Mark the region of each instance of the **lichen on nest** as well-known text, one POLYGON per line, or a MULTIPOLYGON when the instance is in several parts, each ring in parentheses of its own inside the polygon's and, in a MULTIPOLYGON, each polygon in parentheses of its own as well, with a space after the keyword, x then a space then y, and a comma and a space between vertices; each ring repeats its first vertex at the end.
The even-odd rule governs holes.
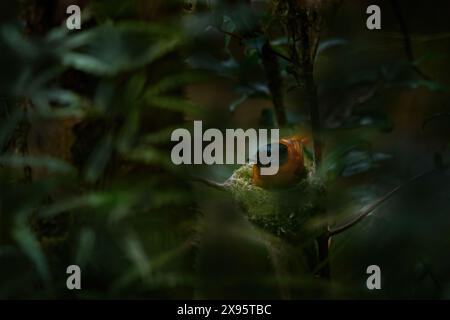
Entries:
POLYGON ((229 179, 224 183, 224 187, 229 191, 245 213, 249 221, 278 236, 290 241, 297 242, 314 232, 309 222, 312 217, 321 211, 320 203, 325 191, 324 183, 314 174, 313 168, 308 168, 308 175, 297 184, 289 188, 281 189, 264 189, 253 184, 252 177, 252 170, 253 164, 247 164, 237 169, 229 179))

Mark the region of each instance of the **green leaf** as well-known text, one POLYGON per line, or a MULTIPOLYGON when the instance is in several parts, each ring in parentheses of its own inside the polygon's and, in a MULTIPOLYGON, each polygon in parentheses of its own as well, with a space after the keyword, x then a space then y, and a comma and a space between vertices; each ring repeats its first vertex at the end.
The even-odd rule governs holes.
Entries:
POLYGON ((325 51, 329 49, 334 47, 341 46, 349 44, 350 43, 346 40, 341 38, 330 38, 332 39, 328 39, 321 41, 318 47, 317 51, 317 55, 319 55, 323 53, 325 51))
MULTIPOLYGON (((73 210, 79 211, 83 208, 88 208, 96 210, 99 212, 103 209, 107 210, 108 215, 115 207, 117 207, 124 203, 132 203, 136 197, 135 190, 127 191, 118 191, 110 190, 112 191, 98 192, 93 192, 79 196, 75 196, 58 202, 41 209, 39 213, 41 217, 51 217, 64 212, 69 212, 73 210)), ((148 186, 151 186, 150 182, 148 186)))
POLYGON ((142 163, 147 164, 155 165, 156 164, 161 165, 168 168, 172 168, 173 166, 171 163, 170 159, 167 154, 160 151, 150 146, 142 146, 144 147, 139 147, 129 152, 125 155, 128 160, 142 163))
POLYGON ((196 69, 211 71, 223 77, 233 79, 238 77, 240 70, 240 66, 234 58, 230 57, 229 59, 222 61, 215 58, 209 54, 200 54, 189 57, 186 61, 191 68, 196 69))
POLYGON ((95 149, 88 161, 88 164, 85 173, 85 177, 87 181, 92 183, 97 181, 102 175, 111 156, 113 149, 113 140, 111 136, 107 136, 107 137, 103 139, 100 143, 95 149))
MULTIPOLYGON (((152 256, 145 267, 146 271, 149 275, 154 274, 160 269, 174 260, 178 258, 188 250, 190 249, 191 244, 182 243, 182 244, 168 250, 158 255, 152 256)), ((135 281, 142 279, 142 274, 137 270, 134 267, 132 271, 127 272, 113 283, 112 288, 113 292, 119 292, 128 286, 135 281)), ((154 286, 157 279, 154 277, 150 277, 151 283, 147 283, 147 285, 152 285, 154 286)), ((173 287, 173 281, 167 281, 163 281, 165 286, 171 284, 173 287)), ((192 281, 185 281, 180 282, 184 284, 189 283, 189 285, 193 285, 195 283, 192 281)))
POLYGON ((134 108, 128 113, 125 124, 122 127, 117 138, 117 147, 120 153, 124 153, 128 152, 132 145, 134 139, 139 130, 140 122, 140 116, 141 114, 139 108, 134 108))
POLYGON ((270 91, 267 85, 268 84, 257 82, 249 82, 247 83, 238 85, 236 88, 236 91, 249 97, 256 98, 263 98, 267 99, 270 98, 270 91))
POLYGON ((318 171, 319 175, 325 176, 325 177, 331 174, 336 175, 340 174, 345 167, 342 160, 348 153, 357 148, 364 147, 370 149, 371 145, 369 141, 361 139, 353 139, 353 140, 341 145, 328 154, 327 154, 322 163, 318 171))
POLYGON ((165 28, 143 23, 122 23, 117 25, 103 25, 87 31, 76 36, 70 41, 70 47, 81 46, 77 51, 66 53, 61 57, 64 65, 82 71, 96 75, 111 76, 115 75, 121 72, 132 70, 149 64, 178 48, 182 43, 182 39, 179 33, 169 28, 165 28))
POLYGON ((420 87, 424 87, 429 90, 435 92, 441 92, 445 93, 449 91, 449 87, 446 85, 442 83, 435 81, 431 80, 419 79, 414 79, 416 80, 411 80, 406 82, 405 84, 411 88, 416 89, 420 87))
POLYGON ((190 195, 186 193, 180 192, 180 190, 172 189, 174 190, 165 190, 158 192, 154 192, 151 201, 151 208, 161 208, 166 206, 175 205, 187 205, 190 200, 190 195))
POLYGON ((167 96, 157 96, 147 95, 145 100, 151 106, 163 109, 182 112, 186 114, 193 115, 197 115, 201 114, 201 108, 197 105, 185 100, 178 98, 167 96))
POLYGON ((1 36, 7 45, 11 48, 15 50, 18 54, 23 56, 29 59, 35 58, 39 53, 37 46, 33 44, 30 40, 26 38, 22 32, 17 28, 10 25, 0 27, 0 32, 1 36))
POLYGON ((248 99, 248 96, 244 94, 239 98, 231 103, 229 107, 229 111, 232 113, 234 113, 238 106, 239 106, 243 103, 248 99))
POLYGON ((22 250, 29 258, 33 263, 38 273, 42 280, 46 283, 50 281, 50 275, 48 267, 46 258, 40 245, 38 241, 35 236, 28 227, 24 226, 18 226, 13 232, 13 236, 19 245, 22 250))
POLYGON ((51 105, 56 104, 57 106, 50 108, 51 107, 42 109, 39 115, 49 118, 82 118, 86 113, 87 107, 89 104, 88 100, 84 98, 80 95, 74 92, 69 90, 59 89, 52 89, 45 92, 47 96, 48 101, 51 105))
POLYGON ((4 148, 7 144, 13 133, 23 116, 23 112, 20 110, 16 109, 10 116, 5 117, 5 119, 0 122, 0 153, 4 148))
POLYGON ((348 177, 363 173, 375 168, 382 162, 386 160, 391 159, 391 156, 381 153, 372 154, 356 150, 350 152, 342 159, 343 167, 341 174, 344 177, 348 177))
POLYGON ((258 52, 261 52, 263 47, 267 40, 266 37, 262 36, 258 36, 248 39, 247 38, 244 42, 248 49, 255 50, 258 52))
POLYGON ((97 57, 79 53, 67 53, 63 58, 62 64, 66 66, 74 68, 74 69, 82 71, 96 75, 113 75, 118 71, 113 68, 106 62, 101 60, 97 57))
POLYGON ((136 237, 135 235, 128 235, 125 240, 125 251, 129 258, 133 263, 135 265, 136 269, 141 276, 144 277, 148 274, 149 270, 149 260, 140 241, 136 237))
MULTIPOLYGON (((235 32, 237 28, 235 23, 233 21, 230 16, 224 15, 223 18, 222 29, 230 33, 234 33, 235 32)), ((231 57, 231 53, 229 47, 232 38, 230 35, 226 34, 225 37, 225 50, 231 57)))
POLYGON ((17 168, 21 168, 29 166, 33 168, 36 167, 45 168, 51 172, 65 174, 72 174, 76 172, 75 168, 70 165, 62 160, 48 156, 27 156, 9 155, 5 155, 0 157, 0 164, 3 165, 17 168))
POLYGON ((96 91, 94 99, 94 105, 98 112, 103 113, 110 109, 114 102, 113 100, 116 92, 116 87, 114 82, 109 79, 105 79, 101 81, 96 91))
POLYGON ((138 99, 141 95, 145 87, 145 85, 147 81, 147 77, 145 73, 146 72, 140 72, 132 77, 129 81, 126 87, 125 92, 125 98, 126 102, 131 103, 138 99))
POLYGON ((190 84, 200 81, 205 80, 205 76, 197 72, 185 72, 178 74, 169 76, 152 85, 146 92, 146 94, 151 95, 159 95, 181 87, 190 84))
POLYGON ((179 126, 171 126, 173 127, 168 127, 156 132, 146 135, 142 138, 142 142, 144 143, 151 144, 163 144, 168 142, 166 141, 170 141, 171 135, 174 130, 179 128, 179 126))
POLYGON ((89 228, 85 228, 80 232, 78 246, 75 259, 76 264, 82 268, 86 265, 90 258, 92 254, 94 249, 96 236, 93 230, 89 228))
POLYGON ((314 156, 313 151, 309 149, 309 148, 304 145, 303 146, 303 150, 306 157, 309 161, 314 161, 314 156))

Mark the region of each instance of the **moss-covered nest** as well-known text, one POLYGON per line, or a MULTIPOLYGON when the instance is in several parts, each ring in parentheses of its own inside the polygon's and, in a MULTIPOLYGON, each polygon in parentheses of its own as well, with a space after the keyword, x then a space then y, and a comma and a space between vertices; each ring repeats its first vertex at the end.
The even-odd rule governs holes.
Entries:
POLYGON ((236 170, 233 174, 224 184, 225 188, 231 192, 233 196, 245 213, 249 221, 280 237, 284 238, 290 241, 299 241, 315 232, 310 222, 312 217, 320 213, 322 210, 320 203, 325 191, 324 183, 314 175, 314 170, 309 167, 307 176, 297 184, 289 188, 281 189, 264 189, 252 184, 252 164, 247 164, 236 170))

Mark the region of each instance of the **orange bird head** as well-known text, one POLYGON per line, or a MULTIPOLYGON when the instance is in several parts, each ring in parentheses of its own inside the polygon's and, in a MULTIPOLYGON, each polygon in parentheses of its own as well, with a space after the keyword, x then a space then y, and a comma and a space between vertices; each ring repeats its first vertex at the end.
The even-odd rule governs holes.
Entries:
POLYGON ((295 135, 294 137, 284 138, 279 141, 279 143, 274 143, 264 146, 265 149, 270 152, 271 148, 279 147, 279 171, 274 175, 261 175, 260 169, 263 165, 259 162, 259 151, 258 149, 257 163, 253 165, 253 184, 263 188, 274 188, 287 187, 299 181, 300 178, 305 176, 306 170, 304 163, 303 149, 303 145, 307 143, 307 139, 295 135))

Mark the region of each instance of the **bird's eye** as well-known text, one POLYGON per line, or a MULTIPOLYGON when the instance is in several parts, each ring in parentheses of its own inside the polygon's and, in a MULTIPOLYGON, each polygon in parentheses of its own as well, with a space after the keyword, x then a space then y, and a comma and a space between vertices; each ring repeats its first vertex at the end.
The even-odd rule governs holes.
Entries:
POLYGON ((258 149, 257 156, 257 165, 260 167, 269 167, 270 163, 266 164, 262 164, 260 160, 261 156, 259 155, 267 155, 267 157, 271 157, 273 148, 278 148, 279 152, 279 166, 281 166, 287 162, 288 160, 288 149, 286 145, 278 143, 272 143, 274 144, 269 144, 261 147, 258 149))

